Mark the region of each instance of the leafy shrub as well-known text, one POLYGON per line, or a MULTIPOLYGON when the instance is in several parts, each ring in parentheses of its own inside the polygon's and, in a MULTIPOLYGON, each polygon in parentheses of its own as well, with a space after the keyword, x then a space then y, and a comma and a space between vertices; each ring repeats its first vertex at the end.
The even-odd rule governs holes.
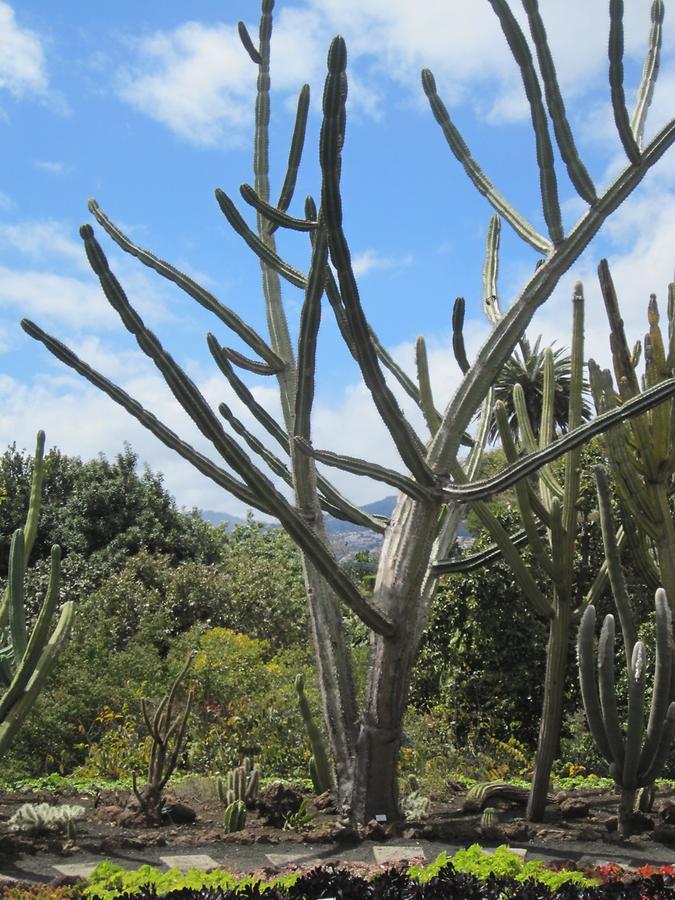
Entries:
POLYGON ((294 686, 295 674, 305 671, 312 703, 317 703, 313 674, 308 664, 305 650, 294 649, 275 654, 271 643, 221 628, 215 628, 204 632, 198 629, 175 648, 175 654, 182 652, 185 645, 196 645, 197 652, 188 680, 197 689, 189 733, 188 766, 192 771, 222 774, 238 764, 239 760, 257 747, 259 763, 263 771, 282 777, 306 774, 309 751, 294 686))

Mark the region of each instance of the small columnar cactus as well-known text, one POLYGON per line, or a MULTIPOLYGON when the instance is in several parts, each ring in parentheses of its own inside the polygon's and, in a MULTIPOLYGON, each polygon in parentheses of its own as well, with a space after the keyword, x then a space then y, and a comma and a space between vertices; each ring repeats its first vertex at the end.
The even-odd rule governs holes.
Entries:
POLYGON ((496 827, 499 821, 499 815, 498 810, 494 807, 486 807, 483 811, 480 823, 481 828, 486 829, 490 829, 496 827))
POLYGON ((331 766, 322 735, 313 718, 304 690, 304 678, 303 674, 298 674, 295 681, 295 685, 298 696, 299 705, 312 750, 312 755, 309 762, 309 770, 315 792, 320 794, 333 789, 334 780, 331 766))
POLYGON ((259 767, 253 764, 251 759, 246 757, 240 766, 228 772, 227 777, 227 787, 222 780, 218 780, 218 791, 221 801, 226 807, 237 801, 243 801, 248 809, 252 809, 255 805, 259 789, 261 773, 259 767))
POLYGON ((223 827, 226 833, 231 833, 241 831, 245 826, 247 814, 245 803, 241 800, 235 800, 225 808, 223 827))
POLYGON ((593 668, 594 651, 593 644, 596 614, 593 605, 587 608, 581 620, 578 639, 579 674, 582 696, 590 731, 598 748, 609 764, 610 774, 621 789, 619 812, 619 830, 622 835, 630 834, 638 789, 648 787, 661 773, 675 734, 675 702, 670 702, 673 653, 672 618, 665 591, 659 588, 656 593, 656 669, 647 729, 644 734, 646 659, 644 643, 638 640, 632 649, 629 676, 627 720, 624 737, 618 717, 614 664, 614 616, 605 616, 598 645, 598 669, 597 686, 593 668))

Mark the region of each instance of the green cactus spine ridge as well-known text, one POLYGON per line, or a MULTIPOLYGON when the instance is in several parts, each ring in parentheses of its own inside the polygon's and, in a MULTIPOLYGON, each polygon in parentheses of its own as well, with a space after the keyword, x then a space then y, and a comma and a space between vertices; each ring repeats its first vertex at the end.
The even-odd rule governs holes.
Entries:
POLYGON ((306 729, 313 755, 310 759, 309 769, 314 789, 318 794, 334 789, 334 779, 332 769, 321 732, 315 722, 304 691, 304 678, 303 674, 297 674, 295 684, 300 710, 306 729))
POLYGON ((246 805, 243 800, 233 800, 226 808, 224 813, 223 828, 226 833, 231 833, 241 831, 245 826, 247 815, 246 805))
POLYGON ((482 813, 480 824, 480 827, 484 829, 491 829, 496 827, 499 823, 499 811, 494 807, 485 807, 482 813))

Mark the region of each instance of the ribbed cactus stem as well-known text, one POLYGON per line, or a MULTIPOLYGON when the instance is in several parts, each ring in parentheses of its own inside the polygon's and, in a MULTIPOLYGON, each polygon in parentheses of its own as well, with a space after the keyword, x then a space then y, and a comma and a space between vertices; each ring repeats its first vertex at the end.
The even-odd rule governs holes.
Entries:
POLYGON ((295 684, 300 709, 312 750, 316 778, 315 789, 320 793, 333 789, 333 778, 332 769, 321 733, 314 720, 304 690, 304 678, 303 674, 297 674, 295 684))
POLYGON ((245 826, 247 814, 245 803, 241 800, 235 800, 227 806, 224 813, 223 830, 227 833, 232 833, 242 830, 245 826))
POLYGON ((646 654, 643 642, 637 641, 632 651, 628 688, 628 712, 624 739, 618 717, 614 673, 614 622, 611 614, 605 618, 598 647, 598 678, 600 693, 600 704, 592 675, 594 612, 592 607, 587 608, 581 620, 577 647, 582 697, 590 730, 599 750, 610 764, 610 774, 621 789, 619 812, 619 831, 624 836, 630 835, 638 788, 648 788, 662 771, 675 735, 675 703, 669 703, 673 660, 673 642, 670 612, 664 591, 658 591, 656 598, 657 633, 656 672, 646 736, 643 743, 646 670, 646 654))

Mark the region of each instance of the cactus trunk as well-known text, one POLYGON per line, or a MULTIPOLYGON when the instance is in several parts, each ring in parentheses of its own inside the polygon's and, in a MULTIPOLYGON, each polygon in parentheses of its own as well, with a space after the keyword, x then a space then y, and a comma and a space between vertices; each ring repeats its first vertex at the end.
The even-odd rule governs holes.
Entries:
POLYGON ((373 599, 376 607, 399 625, 394 637, 373 635, 366 695, 357 743, 352 804, 352 815, 359 821, 368 821, 378 814, 385 814, 389 821, 401 819, 397 780, 397 761, 412 669, 428 605, 424 592, 426 568, 437 527, 439 506, 405 497, 399 500, 386 535, 382 553, 377 577, 373 599))
POLYGON ((527 818, 531 821, 541 821, 544 816, 552 765, 558 751, 562 718, 565 679, 568 661, 570 618, 570 611, 568 602, 559 602, 557 596, 554 600, 555 614, 549 625, 549 632, 543 706, 532 786, 527 809, 527 818))

